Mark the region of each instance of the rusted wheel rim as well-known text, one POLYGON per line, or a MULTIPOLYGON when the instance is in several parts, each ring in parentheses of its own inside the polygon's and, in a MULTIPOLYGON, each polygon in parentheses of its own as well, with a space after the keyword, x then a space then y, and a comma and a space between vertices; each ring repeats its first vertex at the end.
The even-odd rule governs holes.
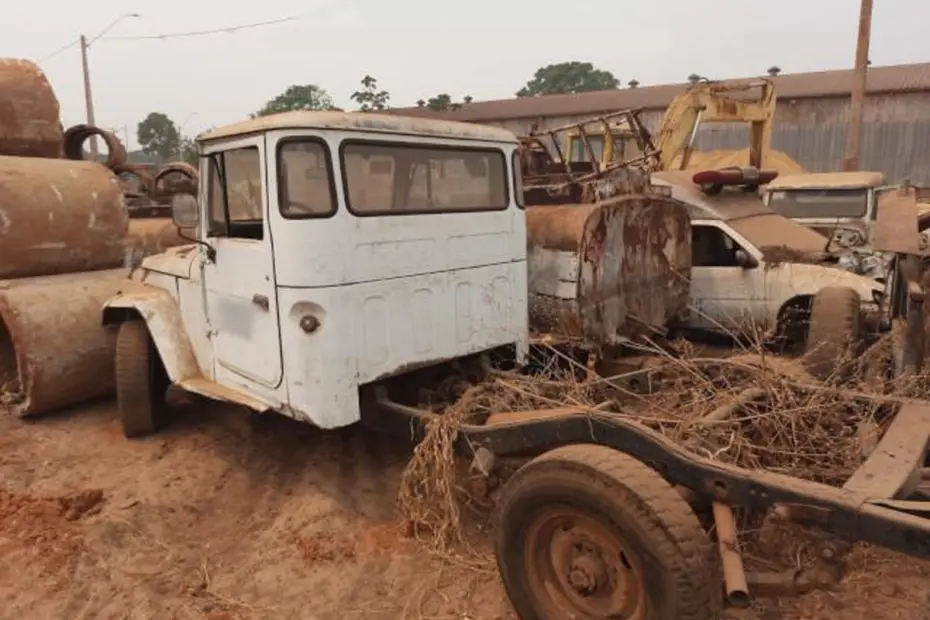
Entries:
POLYGON ((638 559, 628 554, 617 534, 599 520, 585 514, 577 509, 564 507, 546 510, 534 519, 527 531, 526 557, 527 577, 535 597, 552 617, 587 619, 642 620, 646 617, 646 594, 638 559))

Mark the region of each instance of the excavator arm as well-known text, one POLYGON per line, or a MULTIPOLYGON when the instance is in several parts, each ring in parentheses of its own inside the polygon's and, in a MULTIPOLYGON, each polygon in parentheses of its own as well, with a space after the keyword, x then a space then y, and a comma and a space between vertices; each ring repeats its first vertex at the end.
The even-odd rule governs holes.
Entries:
POLYGON ((671 170, 676 159, 681 157, 676 168, 683 170, 687 168, 697 133, 702 122, 741 122, 750 124, 750 166, 762 169, 765 155, 770 149, 776 102, 774 84, 768 79, 760 79, 713 82, 707 81, 697 82, 684 93, 675 98, 665 111, 656 134, 656 146, 660 151, 660 169, 671 170))

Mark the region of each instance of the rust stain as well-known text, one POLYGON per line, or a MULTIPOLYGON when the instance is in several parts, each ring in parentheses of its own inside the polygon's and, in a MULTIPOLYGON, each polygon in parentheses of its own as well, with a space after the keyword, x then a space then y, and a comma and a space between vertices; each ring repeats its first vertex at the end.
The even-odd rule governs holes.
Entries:
POLYGON ((67 158, 73 160, 86 160, 85 153, 83 146, 88 139, 94 136, 98 136, 102 138, 108 150, 106 165, 111 170, 127 164, 127 154, 125 148, 117 137, 112 132, 96 127, 84 124, 80 124, 71 127, 64 134, 64 153, 67 158))
POLYGON ((142 257, 162 253, 168 248, 191 243, 181 238, 176 227, 170 218, 141 218, 130 220, 128 235, 126 242, 127 247, 141 253, 142 257))
POLYGON ((526 207, 526 221, 528 246, 571 251, 577 250, 583 236, 587 220, 598 207, 594 204, 574 205, 561 205, 526 207))
POLYGON ((152 189, 153 196, 172 195, 178 193, 185 193, 196 195, 198 190, 199 173, 195 167, 185 162, 172 162, 164 165, 153 178, 152 189))
POLYGON ((102 305, 121 290, 132 287, 123 269, 72 274, 55 275, 0 282, 0 356, 6 360, 0 382, 16 388, 17 392, 10 408, 14 415, 27 416, 43 413, 113 393, 114 334, 100 325, 102 305))
POLYGON ((124 241, 128 228, 128 215, 117 179, 105 168, 96 163, 55 159, 15 157, 0 157, 0 275, 0 279, 17 278, 103 269, 120 266, 124 259, 124 241))
POLYGON ((909 254, 919 254, 917 192, 914 187, 901 187, 895 190, 883 192, 878 199, 878 206, 872 246, 876 251, 909 254))
POLYGON ((59 103, 50 84, 41 69, 33 62, 22 59, 0 59, 0 155, 26 157, 61 158, 63 147, 63 133, 59 118, 60 114, 59 103))
POLYGON ((551 251, 561 253, 556 260, 562 261, 561 275, 568 272, 567 264, 573 255, 578 268, 573 272, 575 293, 572 298, 558 298, 544 291, 552 288, 554 274, 534 271, 540 269, 531 260, 529 277, 531 302, 530 315, 531 328, 538 333, 566 330, 554 336, 576 339, 580 336, 590 346, 616 345, 626 339, 663 330, 673 319, 684 318, 688 308, 691 259, 691 236, 690 219, 684 206, 669 197, 634 194, 612 198, 609 202, 584 205, 561 205, 527 208, 528 245, 530 252, 551 251))

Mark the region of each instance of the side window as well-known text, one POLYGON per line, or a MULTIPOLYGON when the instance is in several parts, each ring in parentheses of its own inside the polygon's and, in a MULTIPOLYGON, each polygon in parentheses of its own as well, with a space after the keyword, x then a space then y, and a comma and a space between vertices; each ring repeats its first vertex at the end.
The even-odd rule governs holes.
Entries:
POLYGON ((712 226, 694 225, 692 229, 692 265, 696 267, 738 267, 739 265, 736 260, 736 251, 741 248, 730 236, 720 229, 712 226))
POLYGON ((521 208, 525 207, 523 182, 522 173, 522 162, 519 150, 514 150, 512 157, 514 193, 516 205, 521 208))
POLYGON ((279 144, 277 155, 278 200, 281 213, 285 218, 302 218, 325 217, 333 215, 336 210, 336 201, 330 153, 326 143, 316 139, 286 140, 279 144))
POLYGON ((263 191, 261 162, 258 147, 243 147, 210 155, 210 181, 208 197, 209 235, 215 237, 221 236, 259 240, 263 238, 263 191))

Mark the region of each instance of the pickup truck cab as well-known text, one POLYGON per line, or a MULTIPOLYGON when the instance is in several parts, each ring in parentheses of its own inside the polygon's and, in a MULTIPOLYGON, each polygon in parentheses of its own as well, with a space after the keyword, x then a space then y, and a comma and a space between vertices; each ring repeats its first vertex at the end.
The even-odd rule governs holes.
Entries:
POLYGON ((519 174, 516 138, 509 132, 479 125, 362 113, 300 111, 261 117, 199 135, 200 181, 198 201, 177 201, 174 222, 190 236, 191 243, 144 259, 131 287, 104 306, 103 322, 117 328, 116 391, 125 434, 144 435, 156 430, 166 383, 211 398, 237 403, 258 411, 273 411, 325 428, 347 427, 360 419, 360 389, 417 368, 507 346, 520 360, 528 348, 525 212, 517 205, 519 174))
POLYGON ((886 183, 885 176, 879 172, 849 172, 812 173, 780 176, 764 186, 762 191, 763 201, 777 213, 815 230, 830 239, 838 248, 865 248, 871 246, 873 229, 882 195, 898 187, 886 183))

